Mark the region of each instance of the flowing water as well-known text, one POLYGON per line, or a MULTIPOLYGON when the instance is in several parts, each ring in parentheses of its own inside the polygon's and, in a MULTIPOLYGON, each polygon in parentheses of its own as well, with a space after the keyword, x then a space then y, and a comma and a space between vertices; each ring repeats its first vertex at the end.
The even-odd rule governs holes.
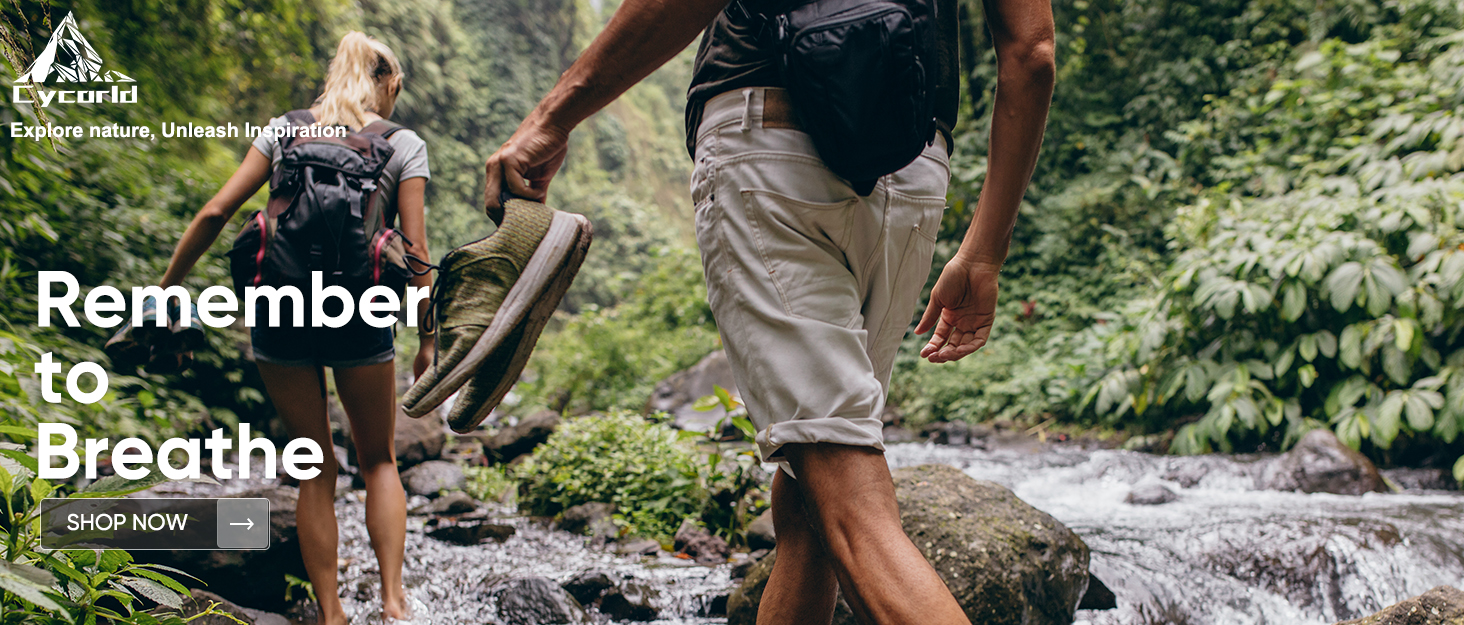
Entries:
MULTIPOLYGON (((893 468, 936 462, 956 466, 971 476, 1004 484, 1027 502, 1059 519, 1080 535, 1092 550, 1091 571, 1117 594, 1118 609, 1078 612, 1077 623, 1089 625, 1171 624, 1176 625, 1322 625, 1365 615, 1441 584, 1464 587, 1464 493, 1420 490, 1358 497, 1261 491, 1254 488, 1254 457, 1170 457, 1119 451, 1020 444, 991 451, 921 444, 891 445, 887 456, 893 468), (1134 485, 1162 482, 1180 495, 1177 501, 1157 506, 1131 506, 1123 501, 1134 485)), ((664 623, 718 623, 724 620, 699 616, 712 597, 733 587, 728 565, 701 568, 667 556, 645 559, 615 555, 585 546, 585 540, 517 518, 506 508, 493 511, 519 531, 504 544, 461 548, 424 536, 421 517, 409 520, 406 579, 413 595, 429 607, 433 623, 492 623, 495 608, 474 590, 488 576, 542 576, 561 582, 582 571, 600 568, 656 587, 664 623)), ((350 610, 363 617, 376 610, 376 580, 357 492, 341 502, 342 556, 346 561, 343 589, 350 610)))

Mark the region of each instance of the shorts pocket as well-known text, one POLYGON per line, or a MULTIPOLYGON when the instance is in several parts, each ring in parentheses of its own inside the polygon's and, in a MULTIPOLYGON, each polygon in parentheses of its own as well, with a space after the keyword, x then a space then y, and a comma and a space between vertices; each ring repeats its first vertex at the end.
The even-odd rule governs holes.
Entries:
POLYGON ((741 192, 745 210, 753 230, 758 252, 788 314, 844 326, 860 313, 860 297, 856 282, 850 269, 846 250, 852 230, 855 207, 861 202, 857 197, 831 202, 815 202, 802 200, 772 191, 752 189, 741 192))

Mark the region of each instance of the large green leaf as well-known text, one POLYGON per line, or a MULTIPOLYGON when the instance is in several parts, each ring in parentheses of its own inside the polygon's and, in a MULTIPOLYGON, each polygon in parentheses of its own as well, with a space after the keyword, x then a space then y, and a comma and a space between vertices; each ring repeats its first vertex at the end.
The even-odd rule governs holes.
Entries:
POLYGON ((1325 286, 1333 306, 1338 312, 1346 312, 1356 300, 1362 287, 1363 277, 1363 266, 1356 262, 1348 262, 1337 267, 1327 277, 1325 286))
POLYGON ((52 575, 44 570, 0 559, 0 589, 8 591, 22 599, 49 611, 69 622, 73 619, 50 595, 52 575))

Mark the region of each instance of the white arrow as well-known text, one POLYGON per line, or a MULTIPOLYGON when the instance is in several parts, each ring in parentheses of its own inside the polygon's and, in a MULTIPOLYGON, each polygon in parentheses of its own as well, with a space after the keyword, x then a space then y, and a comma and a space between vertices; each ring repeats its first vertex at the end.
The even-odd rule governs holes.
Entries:
POLYGON ((246 526, 246 530, 251 530, 254 524, 252 519, 245 519, 249 522, 245 523, 231 523, 228 525, 235 526, 246 526))

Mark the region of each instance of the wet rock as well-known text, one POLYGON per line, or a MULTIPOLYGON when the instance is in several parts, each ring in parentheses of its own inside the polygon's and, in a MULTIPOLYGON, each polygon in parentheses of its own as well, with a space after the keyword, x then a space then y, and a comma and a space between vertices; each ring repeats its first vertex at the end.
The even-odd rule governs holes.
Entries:
POLYGON ((776 546, 776 536, 771 509, 764 512, 748 525, 746 536, 747 547, 752 550, 771 549, 776 546))
POLYGON ((401 473, 401 480, 408 494, 430 497, 436 497, 443 491, 457 490, 463 488, 466 483, 465 475, 460 467, 450 462, 435 460, 417 465, 401 473))
POLYGON ((395 423, 395 451, 399 469, 405 469, 428 461, 440 459, 446 442, 445 422, 440 412, 435 410, 419 418, 411 418, 399 409, 395 423))
POLYGON ((516 425, 504 427, 488 441, 484 445, 485 454, 494 462, 506 463, 529 453, 536 447, 546 441, 560 423, 560 416, 553 411, 543 410, 530 415, 520 420, 516 425))
POLYGON ((577 624, 590 622, 581 605, 560 586, 545 578, 539 577, 513 579, 494 584, 487 592, 496 600, 498 617, 504 625, 530 625, 577 624))
POLYGON ((617 547, 616 552, 621 555, 654 555, 661 550, 661 546, 657 541, 650 539, 636 539, 623 543, 617 547))
POLYGON ((1416 468, 1407 467, 1382 470, 1381 474, 1402 490, 1456 490, 1458 483, 1454 481, 1449 470, 1437 468, 1416 468))
POLYGON ((620 582, 619 577, 605 571, 587 571, 579 574, 561 585, 567 592, 583 605, 589 605, 599 598, 608 590, 616 586, 620 582))
POLYGON ((730 548, 724 539, 713 535, 698 527, 692 521, 688 520, 683 522, 674 536, 674 547, 677 552, 689 555, 699 564, 718 564, 726 561, 730 553, 730 548))
POLYGON ((409 515, 454 515, 471 513, 477 510, 478 502, 471 496, 461 491, 453 491, 410 510, 409 515))
POLYGON ((757 620, 757 610, 769 578, 776 560, 776 550, 754 564, 746 573, 742 584, 731 593, 728 599, 726 611, 728 625, 755 625, 757 620))
POLYGON ((1098 578, 1090 574, 1087 588, 1078 607, 1079 610, 1107 610, 1117 608, 1116 595, 1098 578))
POLYGON ((1125 503, 1145 506, 1160 505, 1172 502, 1178 499, 1178 494, 1164 485, 1156 483, 1140 484, 1132 489, 1125 499, 1125 503))
POLYGON ((476 545, 491 540, 500 544, 516 533, 516 529, 512 526, 482 522, 443 526, 429 531, 427 535, 432 538, 446 542, 463 545, 476 545))
POLYGON ((729 593, 723 593, 712 597, 703 610, 701 615, 707 617, 717 617, 726 616, 729 596, 729 593))
POLYGON ((1403 601, 1387 608, 1371 616, 1342 623, 1337 625, 1464 625, 1464 591, 1448 586, 1438 586, 1420 596, 1403 601))
POLYGON ((721 349, 708 355, 691 368, 674 374, 657 384, 646 407, 646 412, 665 411, 673 416, 673 425, 679 429, 697 431, 708 431, 727 414, 720 406, 708 411, 697 411, 692 406, 697 399, 714 393, 714 386, 721 386, 734 396, 738 395, 736 383, 733 377, 729 361, 721 349))
POLYGON ((1377 468, 1365 456, 1341 443, 1332 431, 1323 428, 1308 432, 1293 449, 1271 461, 1261 472, 1258 487, 1264 490, 1277 490, 1350 495, 1359 495, 1369 492, 1386 492, 1387 488, 1377 468))
MULTIPOLYGON (((226 612, 248 625, 289 625, 289 620, 281 615, 240 606, 216 594, 200 589, 192 589, 180 612, 183 618, 194 617, 203 612, 212 604, 218 604, 216 609, 226 612)), ((188 621, 196 625, 237 625, 236 621, 223 616, 211 615, 188 621)), ((160 613, 164 610, 171 612, 173 610, 159 609, 154 613, 160 613)))
MULTIPOLYGON (((1088 581, 1088 548, 1077 535, 1050 516, 1026 504, 1001 485, 972 479, 951 466, 925 465, 895 471, 895 481, 904 530, 944 580, 972 623, 988 625, 1067 625, 1071 620, 1088 581)), ((756 607, 776 558, 776 551, 753 567, 728 602, 728 625, 752 625, 756 620, 756 607)), ((852 623, 846 608, 836 612, 835 623, 852 623)))
POLYGON ((601 597, 597 606, 599 611, 616 621, 655 621, 660 611, 652 604, 657 595, 656 591, 648 586, 634 582, 625 582, 610 589, 601 597))
POLYGON ((297 489, 288 486, 272 486, 242 492, 231 496, 241 498, 264 498, 270 500, 270 548, 266 550, 139 550, 132 553, 139 563, 155 563, 181 569, 198 580, 177 576, 178 581, 188 586, 204 586, 223 593, 230 601, 257 609, 275 612, 287 609, 285 573, 307 578, 300 552, 296 524, 297 489))
POLYGON ((618 535, 619 529, 613 522, 612 517, 615 512, 615 507, 612 503, 592 502, 571 507, 565 510, 561 515, 557 523, 559 529, 580 535, 589 535, 602 541, 610 539, 618 535))

